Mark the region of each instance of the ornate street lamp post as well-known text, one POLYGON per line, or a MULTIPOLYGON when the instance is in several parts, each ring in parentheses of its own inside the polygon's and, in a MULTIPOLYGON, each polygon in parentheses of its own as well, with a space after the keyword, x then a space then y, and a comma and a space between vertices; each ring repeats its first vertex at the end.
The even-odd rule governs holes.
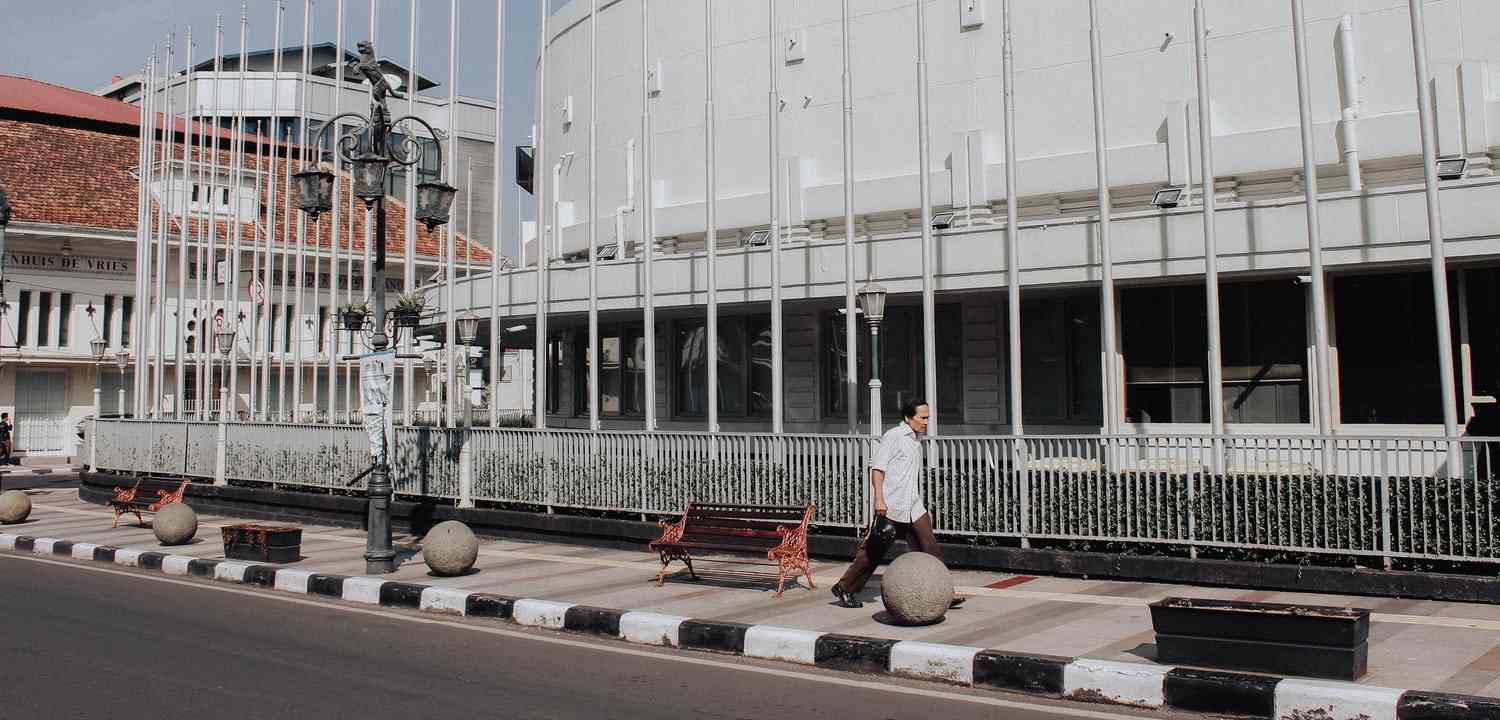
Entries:
MULTIPOLYGON (((214 334, 216 346, 222 358, 227 361, 233 350, 236 337, 236 328, 227 324, 221 324, 214 334)), ((230 405, 229 392, 229 369, 226 361, 221 377, 221 384, 219 390, 219 418, 221 423, 233 409, 230 405)))
POLYGON ((94 425, 91 430, 89 466, 91 470, 97 469, 97 447, 98 423, 102 414, 101 398, 102 386, 102 364, 107 348, 107 341, 101 336, 96 336, 90 343, 91 353, 94 361, 96 380, 93 392, 93 421, 94 425))
MULTIPOLYGON (((417 116, 406 116, 392 120, 386 104, 386 96, 399 97, 382 75, 371 40, 358 42, 359 59, 350 63, 350 70, 364 76, 369 84, 371 103, 368 117, 352 112, 340 114, 314 129, 320 145, 325 127, 333 126, 337 134, 340 120, 349 119, 356 122, 354 129, 340 135, 335 144, 340 156, 350 164, 354 195, 362 199, 375 218, 374 257, 370 349, 378 353, 395 344, 388 334, 385 297, 386 235, 384 204, 386 173, 391 162, 408 167, 419 164, 426 149, 409 134, 396 141, 391 134, 392 127, 408 121, 424 126, 433 138, 441 137, 431 125, 417 116)), ((366 571, 372 574, 395 572, 397 562, 391 540, 390 507, 392 487, 387 456, 388 441, 382 416, 379 433, 381 447, 374 449, 375 460, 367 490, 368 508, 366 571)), ((314 218, 333 209, 332 192, 335 179, 331 172, 315 164, 295 174, 299 208, 314 218)), ((456 189, 442 182, 425 182, 417 185, 415 217, 430 231, 447 222, 456 189)), ((438 167, 442 168, 441 143, 431 145, 438 154, 438 167)), ((400 329, 391 327, 392 335, 400 329)))
POLYGON ((887 293, 883 286, 873 283, 868 283, 860 289, 857 299, 858 305, 869 325, 871 337, 871 378, 869 382, 871 421, 870 422, 871 434, 878 437, 882 432, 880 363, 881 355, 879 330, 883 315, 887 293))

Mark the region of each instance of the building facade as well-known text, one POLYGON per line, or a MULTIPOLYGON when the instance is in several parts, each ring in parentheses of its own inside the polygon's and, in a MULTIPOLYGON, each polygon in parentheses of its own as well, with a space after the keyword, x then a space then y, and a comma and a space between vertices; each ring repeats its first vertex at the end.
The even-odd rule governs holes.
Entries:
POLYGON ((564 4, 547 21, 537 177, 546 242, 518 268, 459 287, 453 299, 498 297, 500 323, 546 317, 541 404, 552 427, 589 426, 588 365, 598 359, 597 408, 605 428, 692 429, 707 427, 708 362, 717 362, 719 430, 764 431, 779 411, 788 432, 843 432, 850 428, 846 353, 856 352, 859 425, 868 418, 869 334, 860 321, 856 348, 848 348, 846 292, 875 281, 892 293, 882 329, 882 406, 888 423, 904 399, 931 400, 942 434, 1011 434, 1011 404, 1019 399, 1026 433, 1186 433, 1210 431, 1211 394, 1208 262, 1216 267, 1223 433, 1442 434, 1442 377, 1452 378, 1460 426, 1500 395, 1499 183, 1490 170, 1500 134, 1500 100, 1492 80, 1500 46, 1500 5, 1480 0, 1423 2, 1436 155, 1467 162, 1437 189, 1454 364, 1441 369, 1409 4, 1404 0, 1305 2, 1309 108, 1327 313, 1329 371, 1320 378, 1292 19, 1287 4, 1204 0, 1206 76, 1196 72, 1194 0, 1098 4, 1098 52, 1092 52, 1089 0, 1016 0, 1008 4, 1014 78, 1005 77, 1006 26, 1001 2, 851 0, 847 69, 839 3, 781 3, 773 32, 768 3, 653 3, 643 29, 641 0, 564 4), (1093 87, 1097 62, 1110 195, 1109 246, 1115 293, 1104 297, 1093 87), (843 73, 849 73, 854 274, 846 273, 843 73), (1206 256, 1203 133, 1212 149, 1214 256, 1206 256), (932 208, 930 279, 924 280, 921 173, 926 172, 932 208), (1018 257, 1020 331, 1011 334, 1009 242, 1018 257), (919 103, 917 29, 925 26, 928 100, 919 103), (716 286, 718 347, 706 347, 710 272, 716 286), (1014 168, 1006 164, 1006 90, 1014 96, 1014 168), (611 245, 591 292, 589 245, 611 245), (1331 414, 1318 421, 1319 382, 1327 382, 1331 414), (1105 313, 1113 320, 1114 359, 1105 356, 1105 313), (779 233, 779 273, 772 265, 772 210, 779 233), (782 333, 774 336, 771 302, 782 299, 782 333), (599 339, 590 349, 589 309, 599 312, 599 339), (1162 189, 1181 189, 1178 203, 1153 202, 1162 189), (713 267, 706 241, 711 204, 715 225, 713 267), (597 86, 598 118, 589 117, 591 83, 597 86), (924 126, 931 162, 918 166, 924 126), (1019 389, 1012 384, 1011 349, 1019 357, 1019 389), (783 393, 775 396, 778 342, 783 393), (1009 194, 1018 220, 1007 228, 1009 194), (936 343, 923 348, 928 322, 936 343))
MULTIPOLYGON (((368 214, 360 207, 341 208, 342 229, 335 242, 331 216, 302 225, 287 183, 287 171, 302 166, 295 153, 259 137, 247 136, 241 164, 232 163, 232 133, 221 131, 218 164, 202 139, 212 137, 210 125, 176 122, 169 133, 160 118, 142 205, 140 107, 19 77, 0 76, 0 185, 13 211, 4 233, 5 256, 0 303, 0 409, 17 419, 16 449, 30 455, 78 455, 78 423, 92 414, 198 420, 219 417, 220 387, 232 387, 233 418, 305 422, 350 421, 359 415, 357 355, 366 351, 356 334, 338 331, 337 307, 369 298, 368 214), (226 324, 237 329, 233 352, 226 356, 214 346, 213 331, 226 324), (240 230, 239 275, 230 275, 233 230, 240 230), (90 342, 104 339, 105 355, 96 361, 90 342), (142 237, 150 241, 143 255, 136 253, 142 237), (138 367, 148 379, 137 384, 138 367), (146 279, 143 297, 137 278, 146 279)), ((405 391, 406 372, 395 375, 394 406, 402 419, 416 421, 421 410, 442 421, 428 384, 442 397, 446 383, 413 358, 411 392, 405 391)), ((388 303, 402 292, 405 204, 393 198, 387 203, 388 303)), ((445 234, 417 225, 412 241, 416 276, 431 276, 444 266, 445 234)), ((442 338, 406 335, 402 350, 416 357, 432 353, 442 338)), ((456 254, 488 264, 488 251, 454 233, 456 254)), ((340 179, 344 198, 349 198, 347 175, 340 179)))

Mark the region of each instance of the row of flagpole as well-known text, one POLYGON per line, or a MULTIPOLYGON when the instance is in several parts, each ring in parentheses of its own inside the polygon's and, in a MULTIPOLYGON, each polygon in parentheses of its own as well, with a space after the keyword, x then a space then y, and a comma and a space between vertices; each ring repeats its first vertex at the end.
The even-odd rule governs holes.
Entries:
MULTIPOLYGON (((320 395, 317 363, 303 364, 307 253, 312 252, 312 299, 322 306, 322 226, 315 224, 310 250, 306 219, 290 205, 290 174, 294 163, 319 162, 309 120, 313 1, 304 0, 297 136, 282 126, 281 97, 285 0, 275 1, 270 121, 248 133, 246 114, 248 8, 242 3, 236 102, 228 132, 231 149, 221 167, 223 57, 222 15, 216 20, 210 110, 203 112, 198 97, 202 74, 194 64, 194 46, 190 28, 180 49, 173 34, 147 57, 141 79, 135 296, 141 303, 129 326, 139 351, 132 378, 135 399, 130 412, 137 417, 208 420, 214 373, 221 372, 221 393, 232 399, 220 411, 233 414, 239 403, 240 342, 249 346, 248 416, 256 420, 302 419, 287 401, 301 408, 306 377, 315 406, 320 395), (265 222, 244 217, 243 184, 252 172, 257 206, 264 191, 265 222), (216 361, 213 333, 223 323, 237 329, 236 351, 216 361), (245 226, 250 225, 251 284, 240 287, 245 226), (219 196, 233 194, 220 248, 219 196), (173 249, 178 253, 174 295, 168 296, 168 267, 173 249), (175 343, 168 343, 170 305, 175 302, 175 343), (200 399, 196 408, 184 402, 190 393, 200 399), (215 298, 215 281, 224 283, 222 297, 215 298), (241 308, 248 306, 248 322, 241 322, 241 308), (182 70, 173 71, 180 50, 182 70)), ((335 322, 340 289, 345 302, 353 301, 354 224, 335 211, 331 223, 327 320, 335 322), (348 264, 339 266, 341 249, 348 264)), ((455 157, 457 0, 451 3, 447 157, 455 157)), ((340 344, 336 334, 319 322, 317 342, 328 343, 326 396, 330 413, 338 406, 340 344)), ((415 289, 414 207, 406 202, 403 291, 415 289)), ((342 111, 344 0, 337 1, 334 115, 342 111)), ((411 3, 411 63, 407 114, 415 114, 417 11, 411 3)), ((442 236, 451 291, 455 236, 451 227, 442 236)), ((366 222, 364 294, 385 289, 369 287, 370 224, 366 222)), ((411 412, 411 362, 406 360, 405 407, 411 412)), ((350 407, 352 376, 345 365, 343 406, 350 407)), ((370 0, 370 33, 375 39, 378 3, 370 0)), ((453 379, 457 358, 450 351, 445 374, 453 379)), ((497 49, 503 46, 503 10, 496 34, 497 49)), ((447 312, 451 338, 455 309, 451 300, 447 312)), ((448 418, 452 417, 458 393, 450 393, 448 418)), ((415 184, 415 168, 408 177, 409 200, 415 184)), ((336 198, 343 201, 341 183, 335 183, 336 198)), ((351 197, 346 208, 351 217, 356 208, 351 197)), ((448 164, 448 181, 454 180, 454 164, 448 164)), ((342 160, 333 152, 335 166, 342 170, 342 160)), ((501 226, 497 201, 494 226, 501 226)), ((497 116, 496 158, 500 141, 497 116)))
MULTIPOLYGON (((1116 302, 1110 240, 1111 221, 1103 66, 1098 0, 1090 0, 1090 53, 1099 213, 1097 239, 1102 267, 1100 295, 1104 432, 1119 431, 1126 405, 1116 326, 1116 302)), ((1302 0, 1290 0, 1297 70, 1314 333, 1313 425, 1326 434, 1334 425, 1325 282, 1318 217, 1318 197, 1302 0)), ((1225 429, 1215 216, 1216 210, 1205 10, 1203 0, 1194 0, 1194 66, 1198 95, 1198 135, 1207 307, 1208 406, 1211 433, 1219 435, 1225 429)), ((1006 224, 1008 409, 1012 434, 1023 433, 1020 262, 1015 116, 1013 39, 1009 0, 1002 3, 1006 224)), ((535 139, 536 261, 535 426, 545 427, 547 407, 547 364, 552 361, 546 332, 549 298, 548 268, 557 242, 548 242, 549 226, 554 238, 562 229, 542 176, 547 119, 547 3, 542 0, 537 79, 537 133, 535 139)), ((937 430, 934 245, 931 223, 930 150, 924 0, 915 0, 917 41, 916 55, 924 375, 924 392, 933 410, 929 433, 937 430)), ((642 225, 645 429, 657 428, 652 167, 652 83, 649 0, 641 0, 641 137, 644 202, 642 225)), ((705 0, 705 191, 707 430, 718 432, 716 187, 717 171, 713 64, 715 19, 712 0, 705 0)), ((779 29, 774 1, 769 3, 770 88, 768 104, 772 354, 772 432, 783 431, 780 252, 779 29)), ((1409 0, 1423 150, 1440 367, 1451 367, 1451 348, 1448 344, 1448 298, 1437 197, 1432 112, 1428 94, 1421 0, 1409 0)), ((853 111, 848 0, 842 4, 844 126, 842 136, 844 167, 846 389, 850 430, 857 428, 856 327, 854 308, 853 111)), ((589 347, 599 348, 597 270, 596 73, 595 30, 591 28, 589 79, 590 96, 589 173, 589 347)), ((1452 376, 1442 373, 1445 434, 1456 435, 1456 402, 1452 376)), ((597 357, 588 364, 589 427, 600 427, 597 357)), ((597 26, 598 2, 592 2, 589 21, 597 26)), ((499 265, 495 266, 492 288, 498 290, 499 265)), ((492 295, 492 318, 499 314, 492 295)))
MULTIPOLYGON (((142 355, 134 370, 135 412, 139 416, 165 417, 165 367, 169 356, 161 351, 166 335, 167 265, 172 245, 172 222, 177 221, 177 349, 173 417, 183 418, 187 363, 194 363, 198 398, 206 398, 214 368, 210 342, 200 342, 196 358, 186 352, 186 311, 189 253, 197 250, 196 334, 206 341, 216 314, 203 308, 206 295, 210 304, 220 249, 216 221, 187 222, 196 203, 211 210, 220 191, 220 82, 222 79, 222 22, 215 27, 212 138, 202 136, 203 125, 196 122, 195 83, 191 31, 184 37, 182 81, 174 84, 175 37, 168 35, 164 56, 153 50, 143 69, 139 179, 143 199, 158 191, 156 207, 143 201, 138 212, 136 297, 145 299, 133 320, 136 340, 158 351, 142 355), (189 199, 189 172, 209 178, 198 183, 209 191, 189 199), (173 187, 180 135, 182 175, 180 188, 173 187), (183 87, 180 133, 174 87, 183 87), (149 270, 155 264, 153 289, 149 270)), ((293 403, 302 404, 302 333, 307 223, 298 215, 294 247, 289 219, 294 209, 284 202, 292 161, 290 130, 282 132, 279 104, 273 102, 268 130, 263 126, 254 139, 257 192, 263 163, 268 163, 264 187, 269 190, 263 232, 251 231, 252 285, 242 299, 240 286, 242 238, 241 182, 246 171, 245 85, 247 17, 242 6, 238 94, 230 136, 234 145, 229 162, 233 176, 234 228, 226 231, 223 321, 240 327, 250 347, 250 414, 257 419, 269 419, 272 362, 276 363, 278 411, 286 412, 288 350, 290 349, 293 403), (272 307, 282 307, 280 321, 296 330, 273 359, 277 316, 272 307), (247 299, 250 313, 249 329, 239 323, 237 308, 247 299), (283 278, 272 283, 279 262, 283 278)), ((1290 0, 1296 59, 1314 322, 1314 425, 1326 433, 1334 423, 1325 287, 1319 232, 1316 170, 1313 148, 1303 0, 1290 0)), ((1224 429, 1222 365, 1220 360, 1219 303, 1208 57, 1203 0, 1194 0, 1195 73, 1200 101, 1197 103, 1208 326, 1207 359, 1210 427, 1216 434, 1224 429)), ((1102 60, 1100 50, 1098 0, 1090 0, 1090 43, 1099 213, 1098 238, 1102 266, 1101 296, 1106 433, 1117 429, 1125 404, 1116 338, 1102 60)), ((535 140, 536 272, 535 425, 546 426, 548 267, 562 227, 541 169, 546 167, 546 0, 541 0, 535 140)), ((1019 225, 1018 220, 1013 45, 1009 2, 1002 3, 1007 227, 1004 252, 1007 268, 1009 403, 1012 432, 1022 432, 1021 388, 1019 225)), ((917 106, 922 250, 924 391, 936 411, 935 243, 932 226, 924 2, 917 0, 917 106)), ((646 428, 656 429, 654 218, 652 212, 652 68, 649 66, 650 0, 642 0, 642 244, 646 428)), ((1440 367, 1449 367, 1448 292, 1438 211, 1431 102, 1423 100, 1428 94, 1422 8, 1418 0, 1409 0, 1420 115, 1440 367)), ((779 39, 774 3, 770 9, 770 226, 772 347, 772 431, 784 429, 782 387, 779 39)), ((706 176, 706 242, 708 255, 708 424, 711 431, 718 431, 716 186, 717 173, 713 70, 713 2, 706 0, 708 70, 705 96, 706 176)), ((851 429, 856 426, 854 293, 853 114, 847 2, 843 9, 846 367, 851 429)), ((498 317, 501 131, 503 130, 503 2, 498 2, 493 235, 496 241, 491 270, 491 380, 499 380, 501 323, 498 317)), ((589 176, 590 347, 598 348, 597 231, 597 31, 591 30, 589 176)), ((447 158, 455 158, 458 0, 450 0, 447 158)), ((345 300, 352 299, 353 222, 344 223, 336 212, 332 221, 330 282, 333 303, 340 288, 340 230, 348 231, 345 300)), ((316 139, 308 136, 307 76, 310 70, 311 0, 304 0, 301 104, 299 118, 303 162, 316 139)), ((443 268, 447 297, 446 338, 454 341, 456 297, 455 235, 451 223, 443 233, 443 268)), ((448 352, 443 370, 448 392, 445 425, 455 417, 460 396, 457 352, 448 352)), ((416 287, 412 203, 407 204, 403 289, 416 287)), ((282 38, 286 2, 275 2, 273 84, 279 84, 282 69, 282 38)), ((1452 379, 1446 372, 1441 380, 1445 431, 1456 434, 1457 407, 1452 379)), ((411 4, 408 113, 416 109, 416 3, 411 4)), ((335 115, 341 110, 344 0, 338 0, 335 115)), ((326 385, 330 411, 337 406, 339 344, 331 338, 326 385)), ((590 427, 599 428, 599 389, 596 363, 590 363, 590 427)), ((319 228, 314 238, 314 297, 321 293, 322 240, 319 228)), ((232 354, 225 367, 232 398, 238 398, 238 353, 232 354)), ((410 413, 413 371, 409 360, 404 361, 404 405, 410 413)), ((370 223, 366 223, 364 293, 385 291, 369 287, 370 223)), ((370 0, 372 39, 377 29, 378 4, 370 0)), ((457 179, 456 162, 449 162, 446 179, 457 179)), ((347 367, 344 382, 346 408, 350 403, 347 367)), ((407 177, 407 192, 415 182, 415 170, 407 177)), ((318 396, 316 373, 312 377, 314 402, 318 396)))

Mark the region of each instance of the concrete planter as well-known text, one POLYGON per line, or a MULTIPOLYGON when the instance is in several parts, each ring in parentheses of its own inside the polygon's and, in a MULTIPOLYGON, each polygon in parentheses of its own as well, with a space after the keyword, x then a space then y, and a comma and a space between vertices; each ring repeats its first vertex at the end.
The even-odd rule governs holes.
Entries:
POLYGON ((1349 680, 1357 679, 1366 673, 1369 624, 1369 610, 1203 599, 1167 598, 1150 605, 1154 629, 1157 634, 1157 661, 1162 662, 1349 680))
POLYGON ((222 528, 222 532, 226 558, 276 563, 294 562, 300 558, 301 528, 285 526, 271 526, 251 524, 241 524, 222 528))

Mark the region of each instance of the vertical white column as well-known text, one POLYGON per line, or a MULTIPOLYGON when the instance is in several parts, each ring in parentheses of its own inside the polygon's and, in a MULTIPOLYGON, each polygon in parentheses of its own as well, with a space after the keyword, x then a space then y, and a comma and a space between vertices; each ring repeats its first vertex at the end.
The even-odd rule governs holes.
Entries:
MULTIPOLYGON (((454 223, 450 222, 444 226, 445 244, 445 268, 447 305, 445 338, 449 349, 445 374, 448 391, 446 427, 455 424, 460 390, 457 375, 457 366, 459 345, 456 326, 456 272, 454 223)), ((447 112, 447 126, 448 148, 444 154, 446 159, 446 182, 453 186, 457 177, 457 136, 456 97, 457 69, 456 54, 458 40, 457 27, 459 20, 459 9, 458 0, 450 0, 449 57, 449 94, 447 112)))
POLYGON ((649 30, 649 0, 641 0, 642 116, 642 230, 641 241, 644 254, 641 271, 644 298, 643 321, 643 334, 646 358, 644 385, 645 389, 645 431, 657 430, 656 386, 656 372, 657 368, 654 285, 654 246, 655 242, 652 149, 653 122, 651 110, 651 72, 649 30))
MULTIPOLYGON (((330 424, 339 422, 337 394, 338 365, 341 352, 340 340, 342 335, 337 315, 341 280, 339 260, 341 248, 342 210, 341 204, 343 179, 342 160, 338 151, 339 128, 335 125, 329 125, 330 145, 335 177, 330 225, 330 276, 328 306, 331 327, 327 339, 330 344, 327 371, 327 402, 330 424)), ((345 92, 345 65, 343 47, 344 17, 344 0, 337 0, 335 15, 335 79, 333 95, 333 117, 342 113, 342 97, 345 92)), ((414 236, 409 232, 405 237, 409 239, 414 236)), ((321 162, 321 156, 315 160, 321 162)))
MULTIPOLYGON (((716 114, 714 104, 714 11, 713 0, 705 0, 705 147, 706 279, 707 293, 706 298, 707 310, 705 323, 706 341, 703 357, 707 367, 707 431, 719 432, 718 325, 717 271, 718 267, 716 206, 717 196, 716 114)), ((773 158, 773 178, 775 173, 773 158)))
POLYGON ((171 67, 174 57, 173 46, 175 37, 169 33, 166 48, 166 57, 162 69, 162 89, 165 94, 165 108, 163 142, 164 148, 161 172, 161 197, 156 240, 156 284, 154 301, 145 305, 143 311, 154 312, 156 329, 148 354, 152 359, 154 377, 151 390, 152 404, 151 415, 160 420, 163 416, 166 345, 166 288, 168 245, 170 230, 169 221, 173 196, 173 163, 175 158, 176 120, 174 109, 174 92, 171 82, 171 67))
MULTIPOLYGON (((281 278, 280 295, 282 315, 279 320, 282 343, 278 359, 278 412, 281 422, 296 422, 296 408, 297 396, 289 391, 287 377, 289 355, 294 355, 291 345, 297 342, 300 336, 296 331, 298 323, 296 302, 293 293, 293 233, 294 229, 291 184, 291 168, 294 162, 293 147, 293 136, 289 127, 282 134, 282 153, 279 168, 282 184, 279 192, 285 200, 282 207, 282 235, 279 250, 281 257, 281 278), (287 399, 290 394, 293 407, 289 413, 287 399), (293 302, 287 302, 291 295, 293 302)), ((273 167, 277 160, 277 155, 273 152, 273 167)), ((296 258, 300 272, 300 253, 296 258)), ((297 212, 299 224, 302 219, 301 213, 297 212)))
POLYGON ((541 175, 545 160, 544 150, 548 111, 546 100, 546 66, 548 39, 547 25, 548 11, 548 0, 539 0, 538 63, 537 78, 536 125, 533 156, 533 192, 536 201, 535 226, 536 277, 534 335, 534 425, 538 428, 546 427, 546 390, 548 363, 547 313, 546 300, 550 260, 547 245, 546 232, 548 216, 545 193, 545 181, 541 175))
MULTIPOLYGON (((141 110, 142 136, 141 146, 138 219, 134 292, 134 316, 131 320, 131 345, 135 358, 132 376, 135 398, 132 414, 136 419, 145 415, 146 380, 144 342, 148 326, 149 310, 147 283, 149 276, 150 245, 153 235, 153 191, 154 168, 158 143, 156 137, 156 87, 155 76, 158 50, 154 47, 148 59, 142 87, 141 110)), ((121 412, 125 412, 122 403, 121 412)))
POLYGON ((1318 199, 1318 186, 1307 58, 1306 27, 1302 0, 1291 0, 1298 92, 1306 214, 1309 248, 1310 271, 1312 279, 1313 325, 1315 348, 1315 425, 1322 434, 1331 434, 1333 429, 1331 408, 1329 352, 1325 276, 1322 257, 1318 199))
MULTIPOLYGON (((292 410, 294 422, 302 422, 301 407, 303 399, 303 345, 305 341, 304 290, 306 274, 307 236, 307 214, 299 211, 297 215, 297 231, 293 311, 293 371, 292 410)), ((308 117, 311 29, 311 10, 312 0, 304 0, 303 33, 300 74, 298 80, 300 92, 298 122, 299 126, 298 159, 302 164, 308 162, 307 150, 309 139, 308 117)), ((288 211, 291 211, 292 186, 288 181, 288 211)), ((294 164, 289 151, 287 163, 288 173, 292 172, 294 164)))
POLYGON ((934 241, 931 225, 930 150, 929 89, 926 57, 925 0, 916 0, 917 20, 917 82, 919 150, 918 169, 920 200, 920 224, 922 288, 924 395, 929 405, 931 419, 928 428, 929 435, 937 436, 939 426, 936 393, 935 303, 934 290, 934 241))
MULTIPOLYGON (((1454 365, 1451 336, 1449 297, 1436 162, 1435 120, 1432 103, 1427 58, 1423 4, 1422 0, 1408 0, 1412 35, 1419 121, 1422 139, 1426 207, 1431 258, 1430 268, 1434 302, 1440 381, 1445 437, 1452 438, 1458 435, 1456 390, 1453 376, 1454 365)), ((1457 449, 1449 445, 1449 475, 1456 475, 1457 449)))
POLYGON ((242 194, 245 152, 244 111, 246 40, 248 26, 247 3, 242 2, 240 28, 238 76, 233 138, 233 183, 232 187, 233 217, 233 236, 227 256, 230 271, 224 289, 226 319, 236 330, 235 349, 228 358, 229 407, 225 411, 235 413, 236 420, 239 400, 238 385, 238 364, 240 340, 247 330, 239 320, 240 310, 239 283, 243 226, 242 194))
POLYGON ((192 180, 190 173, 193 166, 194 106, 194 91, 192 73, 193 39, 190 25, 187 29, 183 59, 184 106, 183 111, 183 171, 180 192, 179 235, 177 250, 178 269, 176 283, 176 334, 173 344, 175 365, 174 382, 174 418, 180 421, 184 419, 186 380, 185 371, 187 350, 186 333, 187 312, 186 299, 186 287, 188 280, 189 235, 192 213, 189 186, 192 180))
POLYGON ((1098 186, 1097 201, 1099 208, 1098 237, 1102 270, 1101 289, 1101 333, 1103 389, 1102 428, 1105 434, 1115 433, 1119 424, 1122 405, 1118 389, 1119 375, 1116 368, 1115 294, 1110 240, 1111 204, 1108 167, 1106 121, 1104 110, 1102 55, 1099 31, 1098 0, 1090 0, 1090 37, 1096 165, 1096 174, 1098 186))
MULTIPOLYGON (((1205 253, 1205 284, 1207 304, 1210 426, 1212 434, 1216 436, 1224 431, 1220 317, 1215 222, 1216 203, 1214 170, 1212 151, 1212 129, 1208 75, 1207 26, 1203 0, 1194 0, 1195 29, 1195 53, 1198 99, 1199 132, 1205 253)), ((1221 459, 1216 451, 1213 457, 1216 471, 1221 459)))
MULTIPOLYGON (((214 332, 218 329, 214 322, 214 281, 217 277, 218 259, 217 234, 218 217, 217 208, 220 187, 219 168, 220 138, 220 88, 222 72, 223 30, 222 14, 217 14, 213 66, 213 85, 211 95, 212 112, 211 131, 207 212, 208 232, 207 261, 200 271, 200 287, 206 287, 207 310, 202 312, 206 324, 200 333, 205 332, 200 376, 201 398, 207 399, 212 385, 215 351, 214 332)), ((221 306, 225 315, 224 322, 228 324, 231 320, 229 307, 221 306)), ((221 407, 221 413, 227 409, 221 407)))
MULTIPOLYGON (((404 237, 409 239, 403 245, 402 288, 403 293, 413 292, 417 286, 414 245, 417 234, 415 219, 417 172, 414 168, 407 170, 405 214, 403 219, 404 237)), ((408 76, 406 85, 407 97, 407 115, 416 115, 418 28, 417 0, 411 0, 409 8, 409 53, 408 76)), ((401 359, 403 377, 402 398, 403 420, 404 424, 411 424, 414 410, 413 397, 414 367, 412 358, 401 359)), ((409 124, 407 132, 413 132, 416 128, 409 124)), ((413 339, 408 336, 408 345, 415 345, 413 339)))
POLYGON ((853 168, 853 99, 849 0, 841 0, 842 63, 842 93, 843 117, 842 138, 845 263, 845 365, 847 414, 850 434, 858 434, 858 375, 857 362, 858 340, 858 320, 856 316, 855 283, 855 240, 853 194, 854 175, 853 168))
MULTIPOLYGON (((1014 40, 1010 13, 1011 5, 1010 0, 1003 0, 1004 42, 1003 51, 1005 128, 1004 139, 1006 175, 1007 221, 1006 235, 1008 364, 1009 416, 1012 435, 1024 435, 1021 321, 1020 232, 1018 214, 1018 199, 1015 127, 1015 109, 1014 40)), ((936 357, 929 354, 929 373, 933 372, 936 357)))
MULTIPOLYGON (((768 47, 769 51, 770 90, 768 98, 768 109, 770 129, 770 206, 771 281, 772 389, 772 433, 781 434, 784 429, 783 353, 784 337, 781 278, 781 256, 782 236, 780 224, 780 150, 779 127, 780 99, 779 95, 780 45, 776 9, 777 0, 767 0, 770 6, 768 47)), ((709 352, 716 356, 717 348, 713 347, 709 352)), ((717 362, 714 356, 709 362, 717 362)))
POLYGON ((588 407, 590 430, 600 430, 599 344, 597 232, 598 220, 597 193, 597 56, 598 0, 591 0, 589 23, 590 27, 589 44, 589 91, 588 186, 588 229, 589 237, 588 260, 588 326, 589 348, 586 357, 588 364, 587 388, 589 395, 588 407))
POLYGON ((280 78, 282 58, 281 47, 281 35, 284 22, 285 4, 283 0, 277 0, 273 47, 272 105, 268 137, 269 147, 267 218, 264 230, 266 237, 263 289, 265 302, 266 332, 265 353, 262 358, 260 412, 263 419, 270 420, 269 393, 270 368, 272 360, 270 349, 274 347, 275 330, 274 326, 276 299, 275 291, 276 243, 278 197, 277 186, 278 130, 280 123, 280 78))
MULTIPOLYGON (((494 130, 492 200, 490 316, 490 427, 497 427, 499 422, 498 399, 503 364, 501 338, 504 324, 499 315, 499 292, 501 269, 502 234, 503 138, 505 103, 504 95, 505 17, 505 0, 496 0, 496 80, 495 84, 496 110, 494 130)), ((407 388, 411 385, 408 362, 407 388)))

